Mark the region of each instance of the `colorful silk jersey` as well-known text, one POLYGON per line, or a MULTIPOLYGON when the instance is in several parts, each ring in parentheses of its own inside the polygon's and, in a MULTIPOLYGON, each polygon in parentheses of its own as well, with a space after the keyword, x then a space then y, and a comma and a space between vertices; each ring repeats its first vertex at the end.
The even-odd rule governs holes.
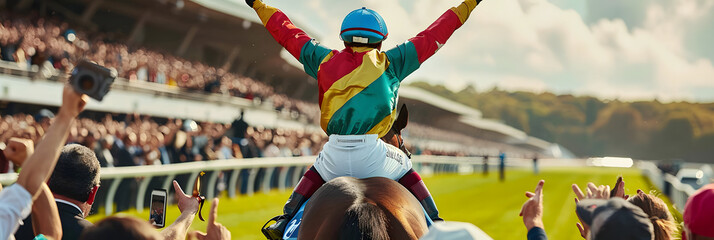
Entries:
POLYGON ((270 34, 291 54, 303 64, 305 72, 318 80, 319 90, 319 101, 321 112, 321 127, 327 134, 350 135, 376 134, 382 137, 388 132, 396 118, 396 109, 400 82, 421 66, 423 62, 439 50, 455 30, 463 24, 479 1, 475 0, 466 0, 461 5, 448 10, 426 29, 413 38, 385 52, 373 48, 359 47, 348 47, 342 50, 332 50, 320 44, 294 25, 284 13, 259 1, 254 2, 253 7, 270 34))

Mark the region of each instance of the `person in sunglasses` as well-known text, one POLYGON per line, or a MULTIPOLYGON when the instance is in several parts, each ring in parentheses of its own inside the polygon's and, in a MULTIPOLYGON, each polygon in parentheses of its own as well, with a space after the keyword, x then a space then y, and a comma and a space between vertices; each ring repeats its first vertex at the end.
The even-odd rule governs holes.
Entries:
MULTIPOLYGON (((77 144, 71 144, 63 147, 56 166, 47 184, 49 188, 54 196, 62 225, 63 239, 78 239, 83 230, 87 227, 92 226, 92 223, 84 219, 88 216, 100 183, 100 165, 94 152, 90 149, 84 146, 77 144)), ((14 235, 17 240, 32 239, 36 236, 33 232, 32 218, 35 213, 34 211, 30 216, 25 219, 23 224, 14 235)))

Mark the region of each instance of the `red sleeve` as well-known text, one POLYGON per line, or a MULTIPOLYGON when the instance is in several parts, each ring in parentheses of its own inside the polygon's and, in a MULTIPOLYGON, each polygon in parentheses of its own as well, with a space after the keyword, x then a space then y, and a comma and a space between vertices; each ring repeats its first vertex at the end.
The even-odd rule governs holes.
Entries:
POLYGON ((456 13, 451 8, 443 14, 425 30, 421 32, 409 40, 409 41, 413 43, 416 49, 419 63, 423 63, 427 59, 436 53, 446 42, 456 29, 460 27, 462 23, 456 13))
POLYGON ((265 26, 266 28, 278 43, 291 53, 296 59, 300 60, 301 52, 302 49, 305 44, 312 39, 305 32, 294 25, 291 21, 282 11, 278 10, 270 18, 265 26))
POLYGON ((257 13, 263 24, 277 42, 290 52, 296 59, 300 60, 301 50, 306 42, 310 41, 312 38, 308 36, 305 32, 295 26, 287 16, 283 12, 276 8, 267 5, 258 0, 254 2, 253 8, 257 13))

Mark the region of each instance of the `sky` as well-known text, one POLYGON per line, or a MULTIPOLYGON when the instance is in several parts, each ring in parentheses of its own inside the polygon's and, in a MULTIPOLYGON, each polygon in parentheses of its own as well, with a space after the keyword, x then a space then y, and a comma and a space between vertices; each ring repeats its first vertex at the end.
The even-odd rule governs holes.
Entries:
MULTIPOLYGON (((641 100, 714 102, 714 1, 709 0, 482 0, 463 27, 457 30, 437 54, 422 64, 421 68, 407 78, 406 82, 421 81, 442 84, 453 90, 459 90, 472 84, 480 91, 486 91, 496 86, 501 89, 537 92, 549 91, 561 94, 590 95, 606 99, 641 100)), ((389 36, 383 45, 383 51, 407 40, 426 28, 448 9, 462 2, 455 0, 263 0, 268 4, 279 8, 320 42, 329 47, 339 49, 344 48, 338 36, 342 18, 351 11, 363 6, 374 9, 382 15, 389 29, 389 36)))

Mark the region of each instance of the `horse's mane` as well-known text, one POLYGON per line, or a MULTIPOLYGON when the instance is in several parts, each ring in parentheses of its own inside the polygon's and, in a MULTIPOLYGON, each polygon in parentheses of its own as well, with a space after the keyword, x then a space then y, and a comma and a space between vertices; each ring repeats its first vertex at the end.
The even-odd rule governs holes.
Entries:
POLYGON ((310 239, 331 240, 335 239, 358 240, 416 239, 427 231, 424 214, 419 203, 410 192, 394 180, 382 177, 376 177, 364 179, 357 179, 353 177, 338 177, 327 182, 312 196, 306 207, 299 233, 299 239, 310 239))
POLYGON ((343 219, 343 223, 339 232, 339 239, 381 240, 389 240, 389 234, 384 226, 387 226, 387 218, 383 210, 372 201, 361 201, 357 200, 347 211, 343 219))

